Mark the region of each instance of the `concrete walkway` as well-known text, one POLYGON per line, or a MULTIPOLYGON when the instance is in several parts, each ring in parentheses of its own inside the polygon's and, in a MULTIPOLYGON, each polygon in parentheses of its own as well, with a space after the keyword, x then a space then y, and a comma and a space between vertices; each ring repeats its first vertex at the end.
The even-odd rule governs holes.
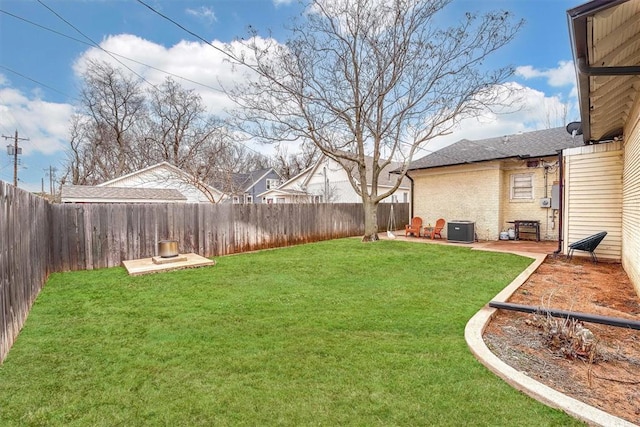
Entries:
MULTIPOLYGON (((498 310, 487 305, 470 319, 465 328, 465 339, 472 353, 486 367, 513 387, 548 406, 561 410, 572 416, 593 426, 632 427, 636 425, 557 391, 535 380, 505 363, 489 350, 483 339, 484 330, 498 310)), ((403 235, 398 235, 395 240, 429 244, 440 244, 462 246, 466 246, 476 250, 485 250, 512 253, 533 258, 534 262, 495 297, 493 301, 506 302, 510 297, 544 261, 548 254, 552 254, 557 248, 557 242, 507 241, 498 241, 478 242, 466 244, 450 243, 443 240, 434 240, 412 237, 405 237, 403 232, 396 232, 403 235)), ((380 239, 388 239, 386 233, 380 233, 380 239)))

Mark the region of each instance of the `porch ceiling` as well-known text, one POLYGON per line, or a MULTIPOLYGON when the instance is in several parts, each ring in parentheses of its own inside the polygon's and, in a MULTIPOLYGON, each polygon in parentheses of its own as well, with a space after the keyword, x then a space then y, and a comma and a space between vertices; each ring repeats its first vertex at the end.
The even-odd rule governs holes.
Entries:
POLYGON ((624 125, 636 100, 640 86, 640 0, 595 0, 567 11, 574 59, 576 67, 583 134, 584 142, 590 142, 611 139, 622 134, 624 125))

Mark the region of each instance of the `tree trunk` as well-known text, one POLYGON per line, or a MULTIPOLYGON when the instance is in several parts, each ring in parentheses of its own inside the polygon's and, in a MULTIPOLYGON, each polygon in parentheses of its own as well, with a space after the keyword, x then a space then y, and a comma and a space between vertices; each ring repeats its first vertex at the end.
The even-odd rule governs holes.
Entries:
POLYGON ((363 242, 371 242, 379 240, 378 232, 377 207, 378 203, 374 202, 370 199, 364 198, 363 202, 364 212, 364 235, 362 239, 363 242))

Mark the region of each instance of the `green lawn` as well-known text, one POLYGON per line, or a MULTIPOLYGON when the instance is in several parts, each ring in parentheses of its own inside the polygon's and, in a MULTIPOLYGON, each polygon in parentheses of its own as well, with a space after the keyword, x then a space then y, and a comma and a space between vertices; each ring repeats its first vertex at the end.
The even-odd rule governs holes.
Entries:
POLYGON ((219 258, 216 266, 129 278, 123 268, 53 274, 39 296, 20 336, 0 370, 0 426, 115 426, 161 425, 170 426, 303 425, 502 426, 581 425, 563 413, 548 408, 509 387, 473 358, 462 336, 467 320, 532 262, 527 258, 452 247, 391 241, 363 244, 357 239, 346 239, 219 258))

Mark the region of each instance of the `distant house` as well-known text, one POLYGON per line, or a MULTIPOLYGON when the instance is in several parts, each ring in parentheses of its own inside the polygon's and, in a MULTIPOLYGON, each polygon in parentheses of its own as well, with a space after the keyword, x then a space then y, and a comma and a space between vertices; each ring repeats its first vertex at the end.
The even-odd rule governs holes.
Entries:
POLYGON ((134 188, 107 187, 86 186, 63 186, 61 192, 61 202, 64 203, 186 203, 188 198, 176 189, 134 188))
POLYGON ((218 203, 224 198, 224 194, 219 190, 198 180, 197 178, 166 162, 162 162, 97 185, 97 187, 112 187, 146 189, 170 189, 178 191, 185 196, 187 203, 218 203))
MULTIPOLYGON (((258 196, 267 203, 360 203, 362 200, 351 185, 346 171, 342 165, 327 156, 323 156, 316 164, 308 168, 276 188, 269 189, 258 196)), ((392 164, 380 173, 378 185, 379 194, 392 188, 397 176, 390 173, 397 168, 399 164, 392 164)), ((382 201, 408 203, 410 198, 410 186, 409 181, 405 179, 399 188, 390 196, 382 201)), ((372 162, 371 158, 366 161, 372 162)))
POLYGON ((580 139, 585 146, 565 151, 566 171, 563 210, 563 249, 566 254, 567 244, 604 230, 608 233, 596 251, 598 255, 620 260, 640 296, 640 97, 638 93, 640 80, 640 28, 633 19, 640 15, 640 1, 598 1, 587 2, 568 11, 568 21, 578 85, 578 95, 581 117, 580 139))
POLYGON ((253 171, 246 173, 234 173, 230 175, 226 182, 216 183, 216 187, 223 189, 226 195, 226 201, 236 204, 258 204, 263 202, 262 198, 258 197, 261 193, 277 187, 281 184, 282 180, 281 176, 272 168, 266 168, 253 171))
POLYGON ((450 221, 470 221, 475 223, 475 232, 479 239, 497 240, 501 232, 515 227, 515 221, 528 221, 537 222, 541 240, 558 240, 559 212, 557 186, 560 177, 559 156, 560 150, 582 145, 582 139, 570 136, 563 127, 472 141, 464 139, 415 161, 409 165, 408 175, 414 182, 413 215, 421 217, 425 223, 434 223, 439 218, 450 221))

